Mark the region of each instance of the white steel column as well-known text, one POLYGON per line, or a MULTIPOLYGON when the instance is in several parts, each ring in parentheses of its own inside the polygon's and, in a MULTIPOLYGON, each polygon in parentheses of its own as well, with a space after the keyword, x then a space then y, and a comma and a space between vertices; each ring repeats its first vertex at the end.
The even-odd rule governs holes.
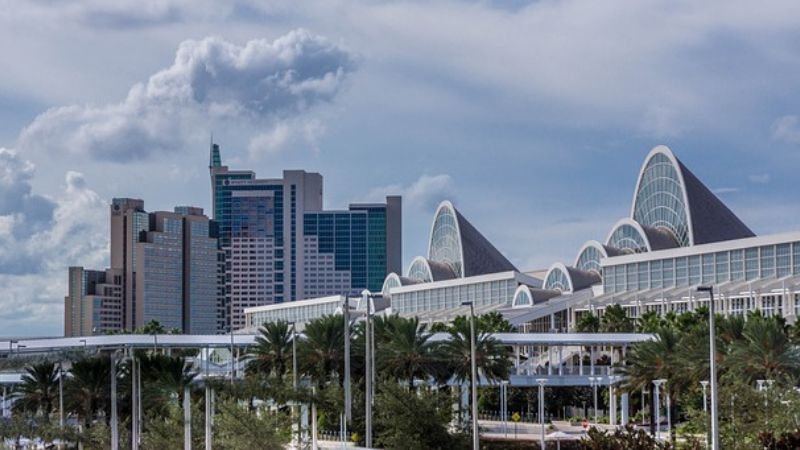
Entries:
POLYGON ((624 426, 628 425, 629 421, 629 394, 624 392, 621 396, 621 425, 624 426))
MULTIPOLYGON (((110 388, 111 410, 111 416, 110 420, 111 426, 111 450, 119 450, 118 414, 117 395, 117 383, 116 362, 117 364, 116 351, 111 355, 110 362, 110 388)), ((63 395, 62 397, 62 409, 63 407, 63 395)), ((62 428, 63 426, 63 414, 62 416, 62 428)))
POLYGON ((184 416, 184 450, 191 450, 192 446, 191 431, 191 405, 190 388, 188 384, 184 388, 183 408, 184 416))

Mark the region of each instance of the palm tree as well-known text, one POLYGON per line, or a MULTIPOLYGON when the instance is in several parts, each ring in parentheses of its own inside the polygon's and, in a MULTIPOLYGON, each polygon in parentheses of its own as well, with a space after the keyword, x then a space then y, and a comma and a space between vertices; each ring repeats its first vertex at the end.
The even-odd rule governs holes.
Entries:
POLYGON ((431 334, 427 332, 424 325, 420 326, 418 318, 398 319, 388 331, 385 343, 379 347, 379 352, 377 356, 377 364, 385 374, 398 380, 407 380, 409 389, 413 388, 413 382, 415 378, 425 378, 435 375, 440 364, 441 360, 436 350, 436 346, 430 341, 431 334))
POLYGON ((255 341, 255 347, 249 352, 253 358, 247 366, 248 373, 263 373, 269 375, 274 375, 280 380, 282 380, 292 359, 292 330, 288 321, 281 320, 274 322, 267 322, 259 329, 259 333, 255 341))
POLYGON ((600 321, 600 330, 604 332, 632 332, 634 329, 634 322, 627 314, 624 308, 617 304, 613 304, 606 307, 603 315, 600 321))
MULTIPOLYGON (((504 346, 488 333, 478 327, 478 323, 476 320, 476 363, 479 374, 491 382, 499 381, 508 377, 511 361, 511 352, 509 348, 504 346)), ((442 350, 449 360, 452 375, 457 381, 461 382, 471 379, 471 347, 470 340, 471 336, 469 320, 460 320, 456 318, 449 327, 450 339, 442 344, 442 350)))
POLYGON ((782 378, 793 381, 800 370, 800 351, 792 343, 784 325, 774 318, 753 314, 748 319, 744 327, 741 339, 732 344, 727 360, 727 367, 743 374, 748 383, 758 379, 771 379, 782 378))
MULTIPOLYGON (((448 378, 452 378, 460 384, 468 382, 471 391, 471 336, 469 319, 463 316, 459 316, 454 319, 449 328, 450 339, 441 345, 442 354, 446 356, 448 365, 448 378)), ((511 361, 511 352, 509 348, 502 345, 489 334, 478 327, 480 322, 476 321, 476 341, 475 352, 478 377, 483 376, 488 382, 494 382, 508 378, 511 361)))
POLYGON ((338 375, 340 383, 342 383, 344 362, 344 327, 342 315, 326 315, 308 323, 304 330, 304 338, 298 342, 298 358, 299 370, 303 373, 311 376, 317 385, 321 385, 330 380, 334 375, 338 375))
POLYGON ((638 320, 637 327, 640 332, 647 333, 654 333, 658 331, 658 329, 665 325, 665 323, 657 312, 650 310, 652 311, 647 311, 641 314, 640 318, 638 320))
POLYGON ((143 402, 148 410, 160 409, 166 415, 166 406, 170 401, 177 400, 176 405, 181 406, 185 387, 190 385, 197 375, 184 357, 152 353, 139 356, 143 385, 143 402))
MULTIPOLYGON (((697 374, 702 372, 702 368, 698 369, 698 361, 693 360, 689 355, 702 355, 703 345, 697 338, 696 334, 691 334, 689 338, 682 339, 677 330, 671 326, 663 326, 656 331, 654 340, 639 343, 632 347, 626 358, 626 364, 618 369, 626 381, 622 388, 629 393, 652 387, 653 380, 666 379, 667 383, 662 388, 664 397, 670 397, 672 413, 676 418, 676 401, 679 395, 685 391, 697 385, 697 374), (687 354, 687 346, 692 349, 687 354)), ((655 404, 651 401, 651 430, 655 425, 653 421, 655 404)), ((703 356, 695 356, 702 361, 703 356)), ((706 355, 705 368, 708 363, 706 355)), ((672 437, 674 441, 674 427, 672 437)), ((698 328, 697 334, 702 331, 698 328)))
POLYGON ((578 319, 576 323, 576 331, 581 332, 597 333, 600 329, 600 319, 595 314, 591 313, 583 313, 578 319))
POLYGON ((14 404, 14 408, 23 411, 42 414, 46 417, 50 415, 54 408, 54 404, 58 397, 58 366, 53 361, 45 361, 25 368, 25 373, 22 377, 18 392, 20 399, 14 404))
POLYGON ((110 363, 107 358, 99 357, 92 357, 79 360, 74 362, 70 371, 70 377, 66 380, 65 391, 65 398, 67 409, 79 415, 85 424, 89 425, 96 414, 101 412, 108 418, 110 391, 110 363))

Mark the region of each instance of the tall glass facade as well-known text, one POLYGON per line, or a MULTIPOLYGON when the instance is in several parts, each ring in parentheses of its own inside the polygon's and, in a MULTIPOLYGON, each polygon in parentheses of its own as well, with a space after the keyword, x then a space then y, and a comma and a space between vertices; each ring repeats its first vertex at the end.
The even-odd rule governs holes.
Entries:
POLYGON ((184 259, 184 287, 186 296, 184 306, 184 331, 192 334, 214 334, 219 332, 220 289, 218 257, 219 253, 217 240, 210 227, 211 222, 204 218, 204 220, 186 220, 184 259))
POLYGON ((792 242, 705 253, 697 255, 658 259, 643 262, 622 264, 613 264, 613 258, 609 259, 610 264, 604 267, 604 292, 610 293, 660 288, 685 287, 734 281, 752 281, 762 279, 779 278, 800 273, 800 242, 792 242))
MULTIPOLYGON (((378 206, 366 206, 352 205, 349 211, 330 211, 310 212, 304 213, 304 236, 307 242, 315 242, 317 254, 309 250, 307 258, 319 258, 319 255, 333 255, 334 271, 349 273, 349 290, 357 292, 366 288, 375 292, 380 291, 387 272, 387 262, 386 207, 382 205, 378 206)), ((320 272, 329 269, 321 265, 309 264, 305 276, 307 284, 318 284, 326 274, 320 272)), ((335 295, 343 292, 326 292, 319 291, 319 295, 335 295)))
POLYGON ((635 198, 633 213, 633 219, 642 225, 671 230, 680 246, 684 247, 690 245, 687 211, 683 189, 679 176, 671 160, 665 155, 661 153, 655 153, 647 163, 642 173, 641 178, 635 198))
POLYGON ((443 286, 438 286, 434 283, 425 284, 418 287, 395 289, 392 293, 392 311, 402 314, 410 314, 430 311, 451 309, 462 307, 462 303, 466 301, 472 301, 475 307, 500 304, 510 304, 519 283, 513 275, 508 278, 488 281, 475 280, 479 277, 458 279, 457 283, 443 282, 443 286))
POLYGON ((455 274, 459 277, 464 277, 464 268, 462 252, 458 229, 458 223, 455 210, 447 204, 443 204, 439 208, 435 216, 433 225, 428 258, 431 260, 445 263, 449 265, 455 274))
POLYGON ((137 248, 140 252, 140 259, 137 265, 137 281, 142 281, 139 289, 140 295, 137 300, 141 303, 141 319, 138 323, 146 324, 152 320, 158 321, 161 325, 168 329, 183 329, 183 223, 181 217, 160 217, 155 213, 156 220, 162 222, 156 224, 156 231, 147 233, 147 240, 137 244, 137 248))

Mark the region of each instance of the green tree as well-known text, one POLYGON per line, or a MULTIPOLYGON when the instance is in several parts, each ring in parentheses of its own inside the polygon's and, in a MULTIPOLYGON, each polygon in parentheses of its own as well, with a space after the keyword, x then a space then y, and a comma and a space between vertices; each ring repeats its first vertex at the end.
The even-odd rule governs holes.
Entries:
POLYGON ((430 340, 431 334, 426 331, 424 325, 420 325, 417 317, 406 319, 399 319, 387 332, 386 340, 380 347, 377 356, 377 364, 382 373, 397 380, 405 380, 408 384, 409 388, 413 388, 413 382, 415 378, 425 379, 429 376, 435 376, 442 361, 436 347, 430 340))
POLYGON ((504 318, 502 314, 496 311, 495 311, 477 316, 478 327, 483 331, 489 333, 496 333, 513 332, 514 328, 509 321, 504 318))
POLYGON ((286 321, 281 320, 274 322, 270 322, 264 323, 260 329, 255 341, 255 345, 250 352, 252 359, 248 365, 247 370, 251 372, 272 375, 282 380, 287 371, 287 367, 292 363, 292 326, 286 321))
POLYGON ((135 334, 147 334, 151 335, 160 334, 165 334, 168 332, 163 325, 159 321, 155 320, 151 320, 144 325, 139 327, 135 330, 135 334))
POLYGON ((298 348, 299 368, 300 372, 309 375, 319 387, 330 380, 337 375, 342 383, 344 362, 344 327, 342 315, 327 315, 307 323, 304 332, 304 338, 298 342, 298 348))
POLYGON ((743 378, 746 382, 752 382, 757 379, 781 379, 794 381, 800 369, 800 350, 792 343, 784 325, 781 321, 773 317, 765 317, 759 314, 753 314, 748 318, 740 339, 734 342, 729 353, 726 366, 742 374, 743 378))
POLYGON ((89 426, 101 411, 108 418, 110 391, 110 360, 101 356, 81 359, 74 362, 70 371, 70 376, 65 381, 65 408, 78 415, 85 426, 89 426))
POLYGON ((138 355, 142 380, 142 396, 143 405, 149 416, 160 416, 169 414, 169 406, 181 407, 183 399, 185 387, 190 386, 197 374, 192 369, 186 358, 178 356, 171 356, 154 353, 138 355))
POLYGON ((467 448, 463 437, 450 435, 447 430, 451 419, 452 398, 444 392, 422 388, 418 391, 411 391, 392 383, 383 383, 377 396, 375 424, 377 446, 389 449, 440 449, 445 450, 467 448))
POLYGON ((655 311, 645 311, 638 320, 637 327, 638 331, 645 333, 654 333, 663 326, 666 325, 665 324, 660 315, 655 311))
POLYGON ((34 364, 25 368, 25 372, 17 389, 17 392, 20 397, 18 401, 14 403, 14 409, 18 411, 23 411, 41 415, 48 417, 53 412, 55 403, 58 399, 58 384, 59 366, 51 361, 45 361, 43 362, 34 364))
POLYGON ((615 304, 606 307, 603 315, 600 321, 600 331, 607 332, 633 332, 635 327, 634 322, 627 314, 625 309, 622 306, 615 304))
MULTIPOLYGON (((669 397, 674 409, 678 395, 693 381, 687 381, 686 362, 682 357, 683 348, 679 335, 673 327, 665 326, 658 330, 654 340, 639 343, 631 349, 627 356, 627 364, 618 369, 625 378, 624 390, 631 393, 647 388, 653 391, 652 380, 661 379, 667 379, 667 384, 661 387, 662 398, 669 397)), ((651 429, 655 425, 652 421, 655 415, 651 404, 651 429)))
MULTIPOLYGON (((503 345, 489 334, 480 329, 476 320, 476 363, 479 374, 491 382, 507 379, 511 363, 511 352, 509 348, 503 345)), ((450 338, 442 344, 442 350, 449 360, 451 373, 456 381, 463 382, 471 379, 471 333, 469 320, 456 318, 452 323, 449 330, 450 338)))
POLYGON ((623 429, 619 428, 613 431, 601 431, 594 427, 589 430, 587 438, 580 441, 579 444, 580 448, 586 450, 617 450, 621 449, 632 450, 664 450, 674 448, 668 443, 660 443, 651 435, 643 430, 635 430, 632 426, 628 425, 623 429))
POLYGON ((590 312, 580 315, 576 323, 576 331, 581 332, 595 333, 600 331, 601 322, 599 317, 594 314, 590 312))
POLYGON ((246 407, 235 399, 225 399, 218 403, 216 416, 214 422, 214 448, 224 450, 249 450, 255 447, 265 450, 283 450, 289 442, 291 432, 289 415, 282 412, 260 407, 254 410, 246 407))

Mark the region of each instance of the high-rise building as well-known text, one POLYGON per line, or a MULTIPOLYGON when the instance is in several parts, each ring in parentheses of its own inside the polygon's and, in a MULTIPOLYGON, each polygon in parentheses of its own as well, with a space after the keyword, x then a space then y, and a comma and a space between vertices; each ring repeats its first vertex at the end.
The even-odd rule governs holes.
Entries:
POLYGON ((167 329, 183 329, 183 304, 184 300, 183 283, 183 217, 179 214, 161 211, 149 214, 149 230, 142 234, 139 241, 135 243, 136 263, 134 268, 135 276, 135 297, 137 301, 134 310, 134 323, 137 327, 153 320, 157 321, 167 329))
POLYGON ((217 230, 216 224, 205 216, 202 209, 189 207, 176 207, 175 212, 183 215, 183 291, 184 295, 183 308, 183 329, 190 334, 211 334, 225 329, 224 294, 224 259, 218 247, 217 230))
POLYGON ((389 196, 386 204, 351 204, 348 211, 330 211, 308 212, 304 213, 304 260, 300 299, 307 299, 360 291, 365 288, 374 291, 380 290, 390 267, 398 267, 402 264, 399 260, 400 252, 395 248, 391 248, 389 244, 400 245, 399 233, 392 235, 393 226, 398 228, 401 216, 401 200, 399 196, 389 196), (396 235, 396 240, 388 237, 396 235))
POLYGON ((253 171, 231 170, 222 164, 219 146, 212 143, 209 164, 212 189, 213 218, 219 225, 219 244, 225 255, 225 288, 230 327, 237 329, 245 326, 244 308, 361 290, 370 287, 379 289, 386 274, 401 266, 401 202, 399 197, 389 197, 386 204, 351 205, 348 211, 323 211, 323 183, 321 174, 287 169, 279 179, 258 179, 253 171))
POLYGON ((132 330, 154 320, 168 329, 177 329, 189 334, 213 334, 225 330, 224 275, 223 258, 218 246, 216 224, 203 214, 202 208, 186 206, 176 207, 173 213, 163 211, 148 213, 140 199, 116 198, 111 203, 111 268, 104 272, 70 268, 69 277, 69 292, 65 300, 65 335, 97 334, 101 329, 132 330), (101 319, 112 321, 99 326, 85 325, 101 319), (113 307, 119 310, 112 315, 106 311, 113 307), (100 296, 105 299, 98 303, 100 296))
POLYGON ((76 266, 68 268, 68 294, 65 298, 65 320, 64 324, 65 336, 77 336, 106 333, 121 330, 123 322, 122 289, 122 273, 118 270, 108 269, 104 271, 86 270, 82 267, 76 266))
POLYGON ((141 233, 146 232, 149 228, 149 215, 144 209, 144 203, 142 199, 120 198, 114 198, 110 207, 110 259, 111 267, 122 269, 123 285, 123 325, 126 330, 133 330, 135 326, 134 312, 137 306, 134 274, 136 265, 136 243, 139 242, 141 233))

